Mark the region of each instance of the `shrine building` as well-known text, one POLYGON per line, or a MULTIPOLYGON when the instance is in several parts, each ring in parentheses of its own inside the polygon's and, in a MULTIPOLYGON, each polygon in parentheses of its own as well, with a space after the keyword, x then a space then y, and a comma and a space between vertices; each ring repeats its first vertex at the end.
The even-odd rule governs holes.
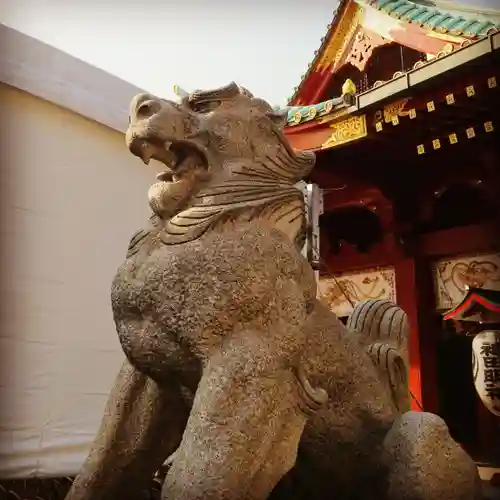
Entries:
POLYGON ((500 435, 499 418, 487 410, 476 394, 472 374, 470 336, 456 334, 452 321, 443 321, 443 313, 459 305, 470 287, 500 290, 500 140, 499 135, 500 11, 477 5, 477 1, 341 0, 320 46, 289 101, 288 123, 284 131, 294 148, 315 151, 318 159, 309 181, 317 183, 324 193, 324 212, 320 219, 320 293, 340 318, 348 316, 356 302, 369 299, 388 298, 398 303, 408 314, 412 330, 410 342, 410 384, 414 409, 435 412, 444 417, 453 435, 475 458, 491 454, 493 436, 500 435))

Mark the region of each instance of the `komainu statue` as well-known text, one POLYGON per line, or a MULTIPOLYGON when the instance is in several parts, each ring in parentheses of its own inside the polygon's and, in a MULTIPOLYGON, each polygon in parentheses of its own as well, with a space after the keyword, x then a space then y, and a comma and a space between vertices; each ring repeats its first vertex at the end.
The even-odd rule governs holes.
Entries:
POLYGON ((409 411, 406 381, 406 316, 396 305, 376 301, 358 306, 347 329, 318 298, 314 273, 300 252, 306 233, 303 196, 294 185, 310 173, 315 160, 313 153, 293 151, 283 133, 285 116, 234 83, 214 91, 196 91, 176 103, 141 94, 133 98, 126 141, 131 152, 147 163, 152 157, 166 166, 148 193, 153 215, 148 225, 132 238, 126 258, 112 284, 112 305, 117 331, 126 358, 109 399, 99 433, 66 500, 137 500, 157 470, 171 457, 162 495, 165 500, 316 500, 334 498, 345 500, 477 500, 479 479, 473 462, 450 437, 443 421, 435 415, 409 411))

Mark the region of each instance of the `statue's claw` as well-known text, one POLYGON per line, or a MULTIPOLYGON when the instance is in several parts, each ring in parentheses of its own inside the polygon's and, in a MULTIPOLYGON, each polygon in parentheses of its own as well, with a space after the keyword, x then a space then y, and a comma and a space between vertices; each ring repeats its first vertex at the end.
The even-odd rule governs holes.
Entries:
POLYGON ((306 375, 302 366, 299 366, 296 373, 299 383, 300 388, 302 389, 301 393, 303 401, 306 407, 302 409, 308 412, 315 411, 319 409, 323 404, 327 402, 328 398, 328 393, 324 389, 320 388, 313 388, 308 379, 306 375))
POLYGON ((179 450, 178 449, 170 455, 164 463, 164 467, 169 467, 172 465, 178 454, 179 450))

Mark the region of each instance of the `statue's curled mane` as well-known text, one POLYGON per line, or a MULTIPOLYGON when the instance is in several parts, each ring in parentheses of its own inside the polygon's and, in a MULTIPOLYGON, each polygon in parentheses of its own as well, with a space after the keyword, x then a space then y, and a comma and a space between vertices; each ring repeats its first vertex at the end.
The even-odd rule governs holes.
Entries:
POLYGON ((304 217, 303 195, 295 186, 295 183, 309 173, 315 162, 315 154, 307 151, 295 151, 289 143, 280 125, 276 123, 283 111, 274 111, 267 102, 256 98, 247 90, 232 83, 216 90, 204 91, 195 91, 183 99, 185 104, 191 106, 212 101, 221 101, 243 96, 248 98, 250 106, 256 107, 265 115, 269 117, 273 137, 271 147, 264 153, 256 155, 255 160, 251 162, 245 159, 239 167, 214 178, 211 182, 194 195, 188 208, 173 217, 167 224, 161 235, 162 242, 170 245, 184 243, 198 238, 209 229, 222 222, 244 215, 247 219, 264 218, 272 222, 293 223, 304 217))

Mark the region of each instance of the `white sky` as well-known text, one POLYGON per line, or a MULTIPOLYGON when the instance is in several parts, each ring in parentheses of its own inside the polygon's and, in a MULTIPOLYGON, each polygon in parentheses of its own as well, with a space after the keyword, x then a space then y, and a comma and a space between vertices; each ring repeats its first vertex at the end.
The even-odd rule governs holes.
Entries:
POLYGON ((332 18, 337 0, 100 0, 0 0, 0 22, 56 47, 151 92, 168 98, 172 96, 172 86, 177 84, 187 90, 216 87, 235 81, 274 105, 282 105, 300 80, 320 43, 332 18))

